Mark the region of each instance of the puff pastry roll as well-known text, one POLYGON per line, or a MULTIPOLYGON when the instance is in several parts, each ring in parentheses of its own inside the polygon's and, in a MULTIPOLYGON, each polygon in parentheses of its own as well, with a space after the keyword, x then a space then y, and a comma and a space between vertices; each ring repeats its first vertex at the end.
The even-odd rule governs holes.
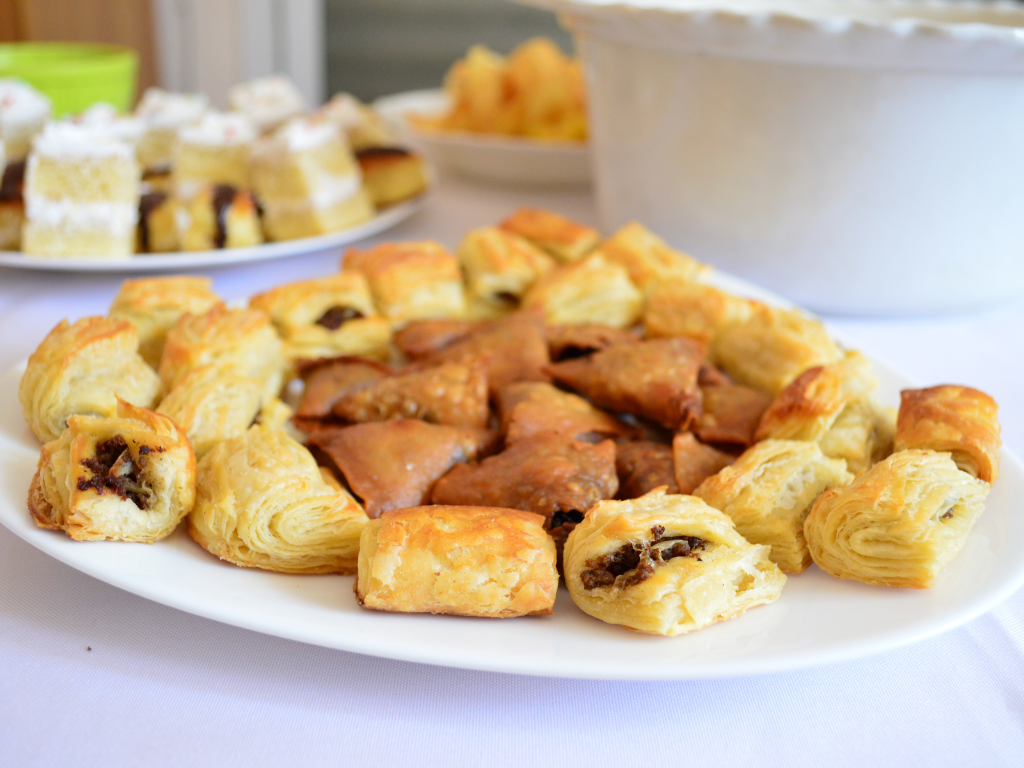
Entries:
POLYGON ((184 314, 168 333, 159 370, 160 376, 167 391, 172 390, 191 370, 212 364, 219 371, 242 376, 259 382, 268 396, 275 396, 282 390, 286 366, 283 344, 266 313, 254 309, 230 310, 220 303, 202 315, 184 314))
POLYGON ((511 383, 523 381, 550 381, 545 369, 549 362, 544 326, 540 313, 522 309, 501 319, 481 324, 465 337, 416 362, 420 365, 435 365, 443 363, 464 363, 477 359, 485 361, 487 379, 492 395, 496 395, 501 388, 511 383))
POLYGON ((573 439, 595 442, 608 438, 633 437, 637 430, 610 415, 596 408, 579 396, 562 391, 547 383, 531 382, 519 382, 500 389, 497 399, 500 420, 507 445, 541 434, 558 434, 573 439))
POLYGON ((628 271, 622 266, 608 261, 596 254, 584 259, 552 270, 538 280, 524 296, 523 306, 543 308, 546 323, 550 325, 567 324, 602 324, 622 329, 633 325, 641 316, 643 305, 643 295, 630 279, 628 271))
POLYGON ((703 482, 734 462, 737 457, 700 442, 691 432, 681 432, 676 434, 673 440, 673 460, 676 484, 679 493, 690 494, 703 482))
POLYGON ((351 355, 358 355, 382 359, 388 357, 391 337, 391 323, 376 312, 366 278, 359 272, 349 271, 327 277, 283 285, 253 297, 249 306, 267 313, 285 342, 288 356, 292 360, 351 355))
POLYGON ((804 534, 804 521, 817 497, 827 489, 848 485, 853 479, 843 461, 826 457, 815 443, 796 441, 768 440, 757 444, 745 452, 732 464, 704 481, 693 493, 710 505, 728 515, 741 535, 753 543, 771 545, 770 558, 786 573, 800 573, 810 565, 811 560, 804 534))
POLYGON ((478 359, 460 363, 451 363, 398 374, 342 397, 334 404, 332 411, 335 416, 350 422, 380 421, 395 418, 417 418, 428 422, 460 427, 481 428, 486 426, 489 414, 486 362, 478 359))
POLYGON ((747 447, 754 442, 756 430, 763 413, 772 402, 771 397, 760 391, 717 378, 712 381, 704 381, 698 378, 702 399, 700 417, 693 429, 701 441, 747 447))
POLYGON ((474 460, 490 452, 499 438, 495 432, 475 429, 462 429, 409 419, 397 419, 384 422, 373 422, 346 427, 334 427, 318 431, 310 436, 309 444, 328 457, 353 492, 362 502, 368 516, 375 519, 388 510, 422 505, 427 502, 434 483, 458 463, 474 460))
POLYGON ((211 289, 211 280, 205 277, 187 276, 168 276, 124 281, 110 308, 108 316, 113 319, 123 319, 133 323, 138 330, 140 355, 154 369, 159 366, 166 334, 183 313, 202 314, 221 301, 211 289))
POLYGON ((738 383, 758 389, 774 396, 809 367, 839 362, 844 355, 828 335, 822 324, 796 311, 756 305, 750 319, 726 328, 718 337, 711 349, 712 361, 738 383))
POLYGON ((395 333, 393 338, 396 348, 409 360, 418 360, 442 349, 447 346, 468 336, 480 323, 461 319, 437 319, 416 321, 409 323, 395 333))
POLYGON ((603 502, 594 507, 569 536, 564 551, 565 581, 574 602, 586 613, 608 623, 646 633, 673 636, 736 617, 755 606, 773 602, 781 593, 786 577, 768 558, 768 546, 750 544, 736 531, 728 517, 693 496, 668 495, 659 489, 635 500, 603 502))
POLYGON ((598 246, 600 235, 596 229, 584 226, 556 213, 540 209, 521 208, 500 224, 500 228, 524 238, 562 263, 578 261, 598 246))
POLYGON ((196 494, 196 464, 192 449, 183 431, 168 418, 118 399, 116 415, 110 417, 72 416, 66 429, 59 438, 44 445, 29 492, 28 507, 39 527, 62 530, 75 540, 112 540, 152 543, 168 536, 193 507, 196 494))
POLYGON ((924 389, 902 391, 895 440, 895 450, 918 448, 950 452, 955 463, 962 470, 988 483, 992 483, 999 475, 1000 428, 997 402, 987 394, 969 387, 953 385, 942 385, 924 389))
POLYGON ((371 359, 356 357, 341 357, 300 362, 298 372, 304 383, 303 395, 296 412, 297 418, 304 420, 329 418, 334 405, 345 396, 369 387, 393 375, 395 371, 388 365, 371 359))
POLYGON ((702 345, 688 338, 651 340, 613 346, 585 357, 552 364, 547 369, 555 382, 579 392, 598 406, 643 417, 670 429, 685 428, 699 413, 701 395, 696 381, 706 352, 702 345))
POLYGON ((435 241, 418 242, 384 243, 365 251, 351 249, 346 252, 342 264, 343 271, 356 271, 362 273, 367 279, 377 308, 383 315, 400 325, 413 320, 437 318, 463 318, 466 314, 466 304, 458 260, 435 241))
POLYGON ((670 248, 664 241, 636 222, 630 222, 600 244, 596 252, 610 262, 619 264, 626 268, 633 283, 646 292, 659 283, 668 279, 695 281, 705 279, 710 272, 710 267, 683 253, 670 248))
POLYGON ((526 290, 542 275, 551 270, 556 264, 554 259, 520 236, 496 227, 488 227, 469 231, 456 250, 465 276, 467 298, 471 307, 476 307, 476 315, 483 318, 499 317, 518 307, 526 290))
POLYGON ((651 338, 684 336, 700 341, 710 347, 725 329, 749 320, 754 311, 756 303, 707 285, 681 280, 665 280, 654 285, 649 293, 643 319, 646 335, 651 338))
POLYGON ((631 332, 602 325, 565 325, 549 326, 546 331, 550 359, 555 362, 583 357, 617 344, 637 342, 638 337, 631 332))
POLYGON ((381 611, 445 614, 498 618, 552 614, 558 584, 554 544, 542 527, 543 517, 522 511, 476 507, 432 507, 397 510, 365 525, 360 544, 358 573, 354 590, 360 606, 381 611))
POLYGON ((659 487, 664 487, 669 494, 677 494, 679 490, 676 480, 672 446, 649 441, 637 441, 617 445, 616 466, 619 479, 619 489, 618 498, 623 499, 632 499, 637 498, 659 487))
POLYGON ((267 396, 258 382, 234 374, 219 372, 215 366, 206 366, 189 372, 160 403, 157 412, 167 416, 186 432, 197 459, 202 459, 218 442, 239 436, 255 423, 281 430, 291 415, 291 408, 275 397, 267 396))
POLYGON ((159 378, 137 352, 138 340, 136 327, 131 322, 100 317, 86 317, 71 325, 65 319, 54 328, 30 357, 19 385, 18 395, 27 424, 41 442, 48 442, 61 436, 71 415, 115 416, 117 410, 117 395, 136 406, 151 407, 159 396, 161 387, 159 378))
POLYGON ((826 492, 815 503, 803 526, 813 561, 825 571, 838 578, 894 587, 927 588, 933 586, 938 573, 959 552, 983 507, 990 485, 958 469, 949 454, 923 450, 904 450, 891 455, 857 478, 851 485, 826 492))
POLYGON ((235 565, 288 573, 355 573, 360 533, 368 518, 357 502, 346 491, 326 482, 310 452, 282 431, 256 425, 237 437, 217 444, 199 463, 196 504, 189 516, 189 533, 197 543, 212 554, 235 565))

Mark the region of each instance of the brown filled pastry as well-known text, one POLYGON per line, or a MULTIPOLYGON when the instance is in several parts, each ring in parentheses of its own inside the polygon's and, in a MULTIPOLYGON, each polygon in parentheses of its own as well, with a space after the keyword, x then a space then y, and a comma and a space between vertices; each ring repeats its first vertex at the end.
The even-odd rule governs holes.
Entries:
POLYGON ((997 402, 987 394, 969 387, 953 385, 942 385, 923 389, 902 391, 895 438, 895 451, 916 448, 950 452, 953 460, 960 469, 985 482, 992 483, 999 475, 1000 428, 997 402))
POLYGON ((475 359, 462 363, 450 363, 398 374, 346 395, 333 404, 332 411, 335 416, 350 422, 380 421, 395 418, 416 418, 432 423, 461 427, 480 428, 486 427, 489 415, 486 360, 475 359))
POLYGON ((755 303, 710 286, 685 280, 670 279, 655 284, 649 293, 643 319, 646 335, 651 338, 684 336, 712 346, 722 332, 731 326, 747 321, 754 311, 755 303))
POLYGON ((637 441, 617 444, 616 465, 619 482, 618 499, 631 499, 640 497, 657 488, 664 487, 669 494, 678 494, 679 490, 676 480, 672 446, 649 441, 637 441))
POLYGON ((383 243, 365 251, 349 249, 342 260, 342 270, 362 272, 368 282, 377 308, 383 315, 400 325, 413 320, 437 318, 463 318, 466 313, 466 303, 458 260, 435 241, 383 243))
POLYGON ((848 486, 824 492, 814 505, 804 524, 804 531, 813 561, 825 571, 838 578, 894 587, 927 588, 933 586, 939 572, 961 549, 981 511, 990 486, 958 468, 949 454, 925 450, 902 450, 879 462, 848 486))
POLYGON ((310 452, 283 432, 262 426, 254 426, 238 437, 218 443, 199 463, 197 500, 189 518, 189 533, 195 541, 212 554, 235 565, 288 573, 355 573, 360 533, 368 518, 359 505, 345 490, 326 481, 310 452))
POLYGON ((62 530, 75 540, 111 540, 153 543, 171 534, 179 522, 192 509, 196 494, 196 462, 185 433, 169 418, 118 399, 116 414, 110 417, 72 416, 67 427, 58 439, 47 443, 42 449, 36 474, 30 487, 28 507, 39 527, 62 530))
POLYGON ((562 263, 578 261, 598 246, 600 238, 598 231, 590 227, 586 227, 558 214, 546 210, 529 208, 521 208, 499 224, 500 228, 524 238, 562 263))
POLYGON ((668 279, 692 281, 702 281, 711 272, 710 268, 689 256, 669 247, 666 243, 637 222, 630 222, 600 244, 596 252, 611 263, 616 263, 626 268, 632 281, 646 292, 668 279))
POLYGON ((363 502, 368 517, 375 518, 389 510, 426 504, 433 484, 457 463, 474 460, 490 451, 499 437, 495 432, 430 424, 415 419, 396 419, 383 422, 373 422, 346 427, 332 427, 319 430, 310 436, 308 443, 330 459, 352 491, 363 502))
POLYGON ((522 304, 527 307, 540 307, 544 310, 545 322, 550 325, 569 324, 602 324, 622 329, 631 326, 642 316, 643 294, 632 282, 625 267, 608 261, 599 255, 595 254, 576 262, 553 269, 536 281, 524 296, 522 304))
POLYGON ((30 357, 19 385, 18 395, 27 424, 41 442, 55 440, 65 431, 69 415, 115 416, 118 396, 138 406, 150 408, 158 397, 161 387, 159 378, 138 353, 137 328, 131 322, 100 317, 85 317, 71 325, 64 319, 53 329, 30 357))
POLYGON ((595 442, 608 438, 633 437, 637 430, 610 415, 596 408, 579 396, 560 390, 550 384, 537 382, 520 382, 503 387, 498 394, 497 401, 500 420, 507 445, 541 434, 559 434, 567 438, 595 442))
POLYGON ((524 293, 537 279, 555 266, 555 260, 522 237, 496 227, 487 227, 471 231, 464 236, 456 251, 464 272, 468 303, 473 316, 481 318, 499 317, 519 307, 524 293))
POLYGON ((613 346, 585 357, 552 364, 547 369, 556 383, 566 386, 580 393, 599 406, 649 419, 669 429, 684 428, 699 415, 700 397, 697 380, 705 352, 702 345, 688 338, 651 340, 613 346))
POLYGON ((304 383, 302 398, 296 412, 296 418, 303 420, 329 418, 334 405, 345 396, 369 387, 393 375, 395 371, 387 364, 365 358, 344 356, 299 362, 298 372, 304 383))
POLYGON ((417 360, 439 351, 447 346, 468 336, 480 323, 461 319, 414 320, 395 332, 393 339, 395 345, 405 358, 411 361, 417 360))
POLYGON ((693 496, 667 495, 661 488, 639 498, 625 501, 604 501, 595 506, 569 536, 564 549, 565 580, 573 601, 586 613, 601 620, 645 633, 673 636, 736 617, 752 607, 777 600, 787 577, 768 558, 768 546, 750 544, 736 531, 728 517, 693 496))
POLYGON ((804 534, 804 521, 816 499, 827 489, 848 485, 854 476, 846 470, 844 460, 827 458, 815 442, 765 440, 745 451, 734 463, 702 482, 692 493, 730 517, 740 534, 753 543, 771 545, 770 559, 786 573, 800 573, 810 565, 811 560, 804 534))
POLYGON ((694 427, 695 434, 704 442, 747 447, 755 441, 755 432, 762 415, 772 401, 771 397, 755 389, 734 384, 723 377, 703 377, 699 378, 702 403, 701 415, 694 427))
POLYGON ((476 507, 448 507, 430 506, 393 511, 366 524, 360 541, 358 574, 354 589, 359 605, 373 610, 504 618, 527 615, 546 615, 552 613, 558 585, 554 544, 542 527, 543 517, 522 511, 476 507))
POLYGON ((616 344, 637 342, 638 337, 633 333, 603 325, 562 325, 550 326, 545 330, 551 361, 556 362, 584 357, 616 344))
POLYGON ((734 462, 736 457, 700 442, 691 432, 681 432, 676 434, 673 440, 673 458, 676 484, 681 494, 691 494, 703 482, 734 462))

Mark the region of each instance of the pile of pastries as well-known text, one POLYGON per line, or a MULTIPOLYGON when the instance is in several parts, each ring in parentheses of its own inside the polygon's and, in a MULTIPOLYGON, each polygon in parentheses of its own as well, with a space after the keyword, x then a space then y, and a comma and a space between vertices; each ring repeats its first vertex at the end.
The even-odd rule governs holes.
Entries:
POLYGON ((239 84, 230 90, 230 112, 211 110, 204 96, 148 89, 132 115, 120 115, 111 105, 99 103, 70 119, 50 121, 50 100, 18 80, 0 80, 0 159, 5 167, 0 192, 0 249, 19 250, 43 258, 127 258, 135 254, 243 247, 326 234, 365 223, 380 209, 421 194, 428 184, 423 157, 402 146, 377 114, 348 94, 338 94, 312 114, 295 86, 284 77, 274 76, 239 84))
POLYGON ((410 120, 418 129, 433 131, 456 131, 526 137, 544 140, 585 141, 587 137, 586 92, 580 59, 566 57, 549 38, 534 38, 520 45, 505 58, 481 45, 473 46, 464 58, 453 65, 446 76, 444 86, 450 105, 443 115, 411 115, 410 120))
POLYGON ((106 316, 58 323, 30 358, 18 392, 26 420, 43 445, 27 503, 35 522, 81 540, 159 541, 184 520, 197 544, 228 563, 282 572, 355 574, 356 600, 367 609, 504 617, 552 613, 560 577, 579 608, 598 619, 643 632, 676 636, 777 600, 787 580, 814 564, 834 577, 893 587, 929 588, 967 538, 999 469, 1000 438, 996 402, 975 388, 947 385, 904 391, 898 412, 877 402, 871 367, 862 354, 838 346, 818 321, 796 310, 765 305, 713 287, 710 269, 633 222, 608 237, 548 211, 521 209, 499 224, 469 231, 453 254, 437 242, 392 242, 346 253, 338 274, 275 287, 229 309, 199 276, 126 280, 106 316))

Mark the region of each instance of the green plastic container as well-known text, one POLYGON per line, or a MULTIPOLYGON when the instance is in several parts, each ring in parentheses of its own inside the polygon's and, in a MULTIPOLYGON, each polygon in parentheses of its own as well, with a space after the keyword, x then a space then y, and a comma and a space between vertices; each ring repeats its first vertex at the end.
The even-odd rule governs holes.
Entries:
POLYGON ((48 96, 52 101, 54 118, 79 112, 100 101, 108 102, 122 112, 130 110, 134 103, 138 63, 138 56, 133 50, 112 45, 69 43, 10 43, 0 44, 0 77, 15 77, 23 80, 48 96))

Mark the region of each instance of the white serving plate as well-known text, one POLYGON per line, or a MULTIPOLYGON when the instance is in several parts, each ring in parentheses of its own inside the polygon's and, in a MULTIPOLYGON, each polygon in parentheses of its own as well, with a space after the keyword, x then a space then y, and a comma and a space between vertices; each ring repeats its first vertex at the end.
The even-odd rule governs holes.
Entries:
MULTIPOLYGON (((169 539, 151 546, 110 542, 75 542, 61 533, 37 528, 26 509, 27 491, 36 466, 40 446, 23 421, 16 394, 24 363, 0 376, 0 522, 31 545, 74 568, 117 587, 183 611, 263 633, 374 656, 465 668, 546 676, 606 679, 679 679, 770 673, 844 661, 892 649, 947 631, 993 608, 1024 584, 1024 464, 1004 449, 1001 474, 965 546, 930 590, 901 590, 836 580, 815 567, 789 578, 778 602, 753 609, 739 618, 673 639, 643 635, 583 615, 561 587, 553 616, 504 620, 380 613, 359 608, 352 593, 353 576, 293 576, 239 568, 220 562, 191 541, 183 525, 169 539)), ((905 376, 875 363, 883 402, 896 405, 900 388, 914 385, 905 376)), ((772 296, 736 279, 718 275, 717 286, 768 301, 772 296)))
POLYGON ((452 170, 466 176, 489 181, 537 185, 582 185, 591 181, 589 145, 573 142, 545 141, 518 137, 496 136, 461 132, 443 133, 418 130, 405 116, 411 113, 437 115, 447 110, 448 98, 442 89, 430 89, 401 93, 379 99, 372 106, 408 140, 422 150, 440 167, 452 170))
POLYGON ((49 271, 130 273, 161 272, 213 267, 278 259, 327 251, 377 235, 397 225, 419 210, 430 192, 380 211, 373 219, 355 227, 320 236, 242 248, 156 254, 137 254, 127 259, 82 258, 72 259, 41 258, 14 251, 0 251, 0 266, 49 271))

